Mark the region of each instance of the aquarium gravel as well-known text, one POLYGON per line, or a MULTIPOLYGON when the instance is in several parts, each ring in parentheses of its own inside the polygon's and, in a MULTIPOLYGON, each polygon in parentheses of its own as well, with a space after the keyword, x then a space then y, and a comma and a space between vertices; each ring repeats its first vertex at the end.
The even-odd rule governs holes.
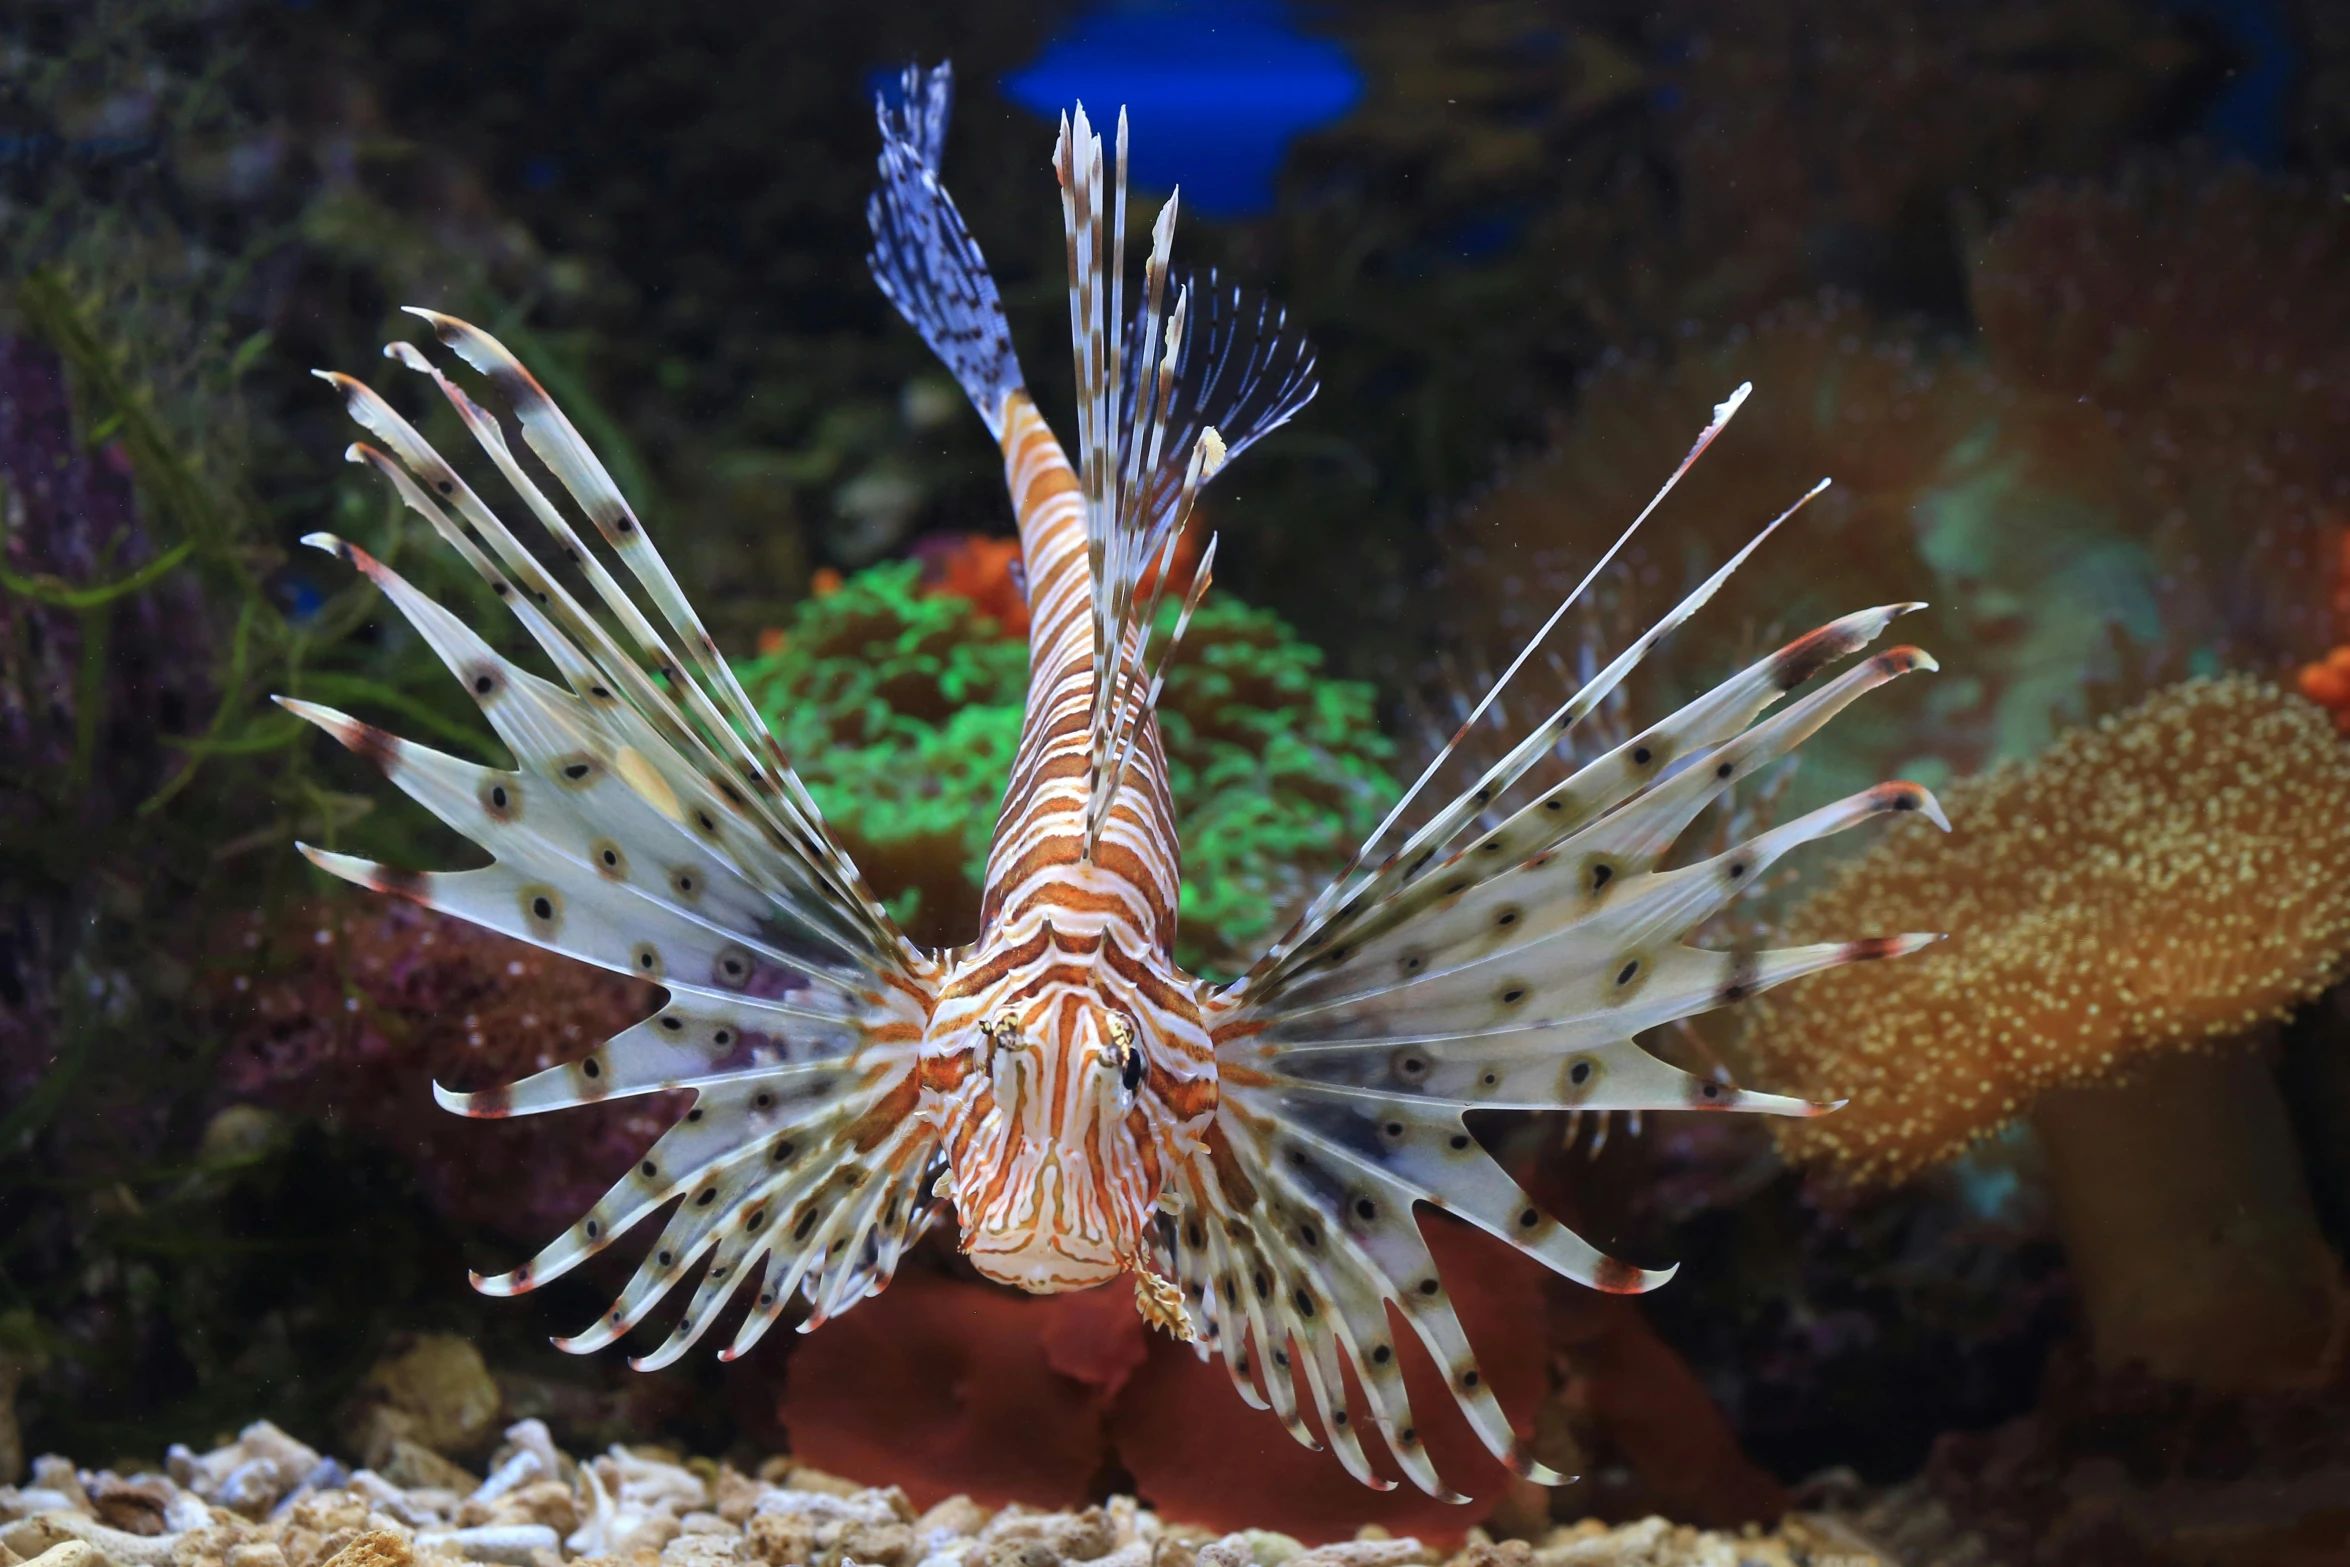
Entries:
POLYGON ((558 1450, 540 1420, 511 1425, 485 1480, 413 1442, 398 1442, 383 1470, 351 1470, 263 1420, 205 1454, 172 1446, 164 1474, 82 1470, 57 1455, 36 1459, 26 1485, 0 1487, 0 1567, 427 1567, 460 1561, 524 1567, 994 1567, 1402 1567, 1864 1567, 1888 1561, 1832 1517, 1793 1514, 1774 1532, 1715 1533, 1652 1518, 1613 1527, 1594 1521, 1552 1528, 1540 1541, 1494 1540, 1472 1528, 1465 1547, 1451 1555, 1367 1526, 1355 1539, 1311 1547, 1285 1534, 1253 1529, 1221 1535, 1164 1521, 1130 1495, 1073 1512, 984 1507, 960 1495, 918 1512, 899 1488, 871 1488, 776 1457, 747 1474, 729 1464, 618 1446, 582 1462, 558 1450))

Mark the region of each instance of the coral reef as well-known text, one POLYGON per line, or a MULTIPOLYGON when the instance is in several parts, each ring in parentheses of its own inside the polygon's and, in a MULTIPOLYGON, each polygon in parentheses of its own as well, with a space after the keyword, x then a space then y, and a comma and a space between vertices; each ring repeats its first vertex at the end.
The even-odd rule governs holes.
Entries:
POLYGON ((1906 831, 1869 850, 1787 916, 1794 940, 1831 928, 1885 932, 1939 925, 1956 936, 1900 977, 1811 985, 1761 999, 1751 1011, 1744 1052, 1775 1078, 1853 1099, 1842 1113, 1782 1129, 1781 1148, 1858 1183, 1897 1182, 2029 1112, 2048 1143, 2071 1257, 2104 1362, 2148 1361, 2160 1373, 2227 1387, 2307 1376, 2329 1350, 2344 1307, 2337 1266, 2318 1231, 2271 1075, 2259 1062, 2174 1059, 2179 1052, 2256 1045, 2261 1029, 2338 977, 2350 931, 2350 841, 2334 805, 2350 782, 2350 757, 2315 707, 2246 676, 2189 682, 2062 740, 2034 762, 2006 764, 1945 792, 1954 832, 1930 842, 1906 831), (2113 1078, 2136 1083, 2125 1098, 2084 1088, 2113 1078))
MULTIPOLYGON (((918 940, 941 946, 967 940, 975 929, 985 854, 1016 741, 1027 676, 1026 644, 949 584, 1001 603, 1011 557, 981 545, 966 545, 951 568, 913 560, 868 569, 805 601, 759 656, 738 666, 743 681, 845 845, 918 940)), ((1354 848, 1396 794, 1369 686, 1323 676, 1320 657, 1271 613, 1213 596, 1201 607, 1169 672, 1160 710, 1185 864, 1178 955, 1196 971, 1237 972, 1354 848)))
POLYGON ((2350 1407, 2344 1383, 2252 1396, 2220 1396, 2133 1373, 2101 1374, 2080 1355, 2060 1352, 2051 1363, 2039 1408, 1993 1430, 1951 1433, 1940 1443, 1920 1483, 1985 1544, 1985 1554, 2015 1563, 2118 1567, 2184 1560, 2262 1562, 2325 1561, 2350 1548, 2350 1524, 2340 1500, 2350 1489, 2350 1407))
POLYGON ((1907 729, 1843 730, 1813 765, 1822 792, 1852 787, 1860 772, 1909 767, 1932 780, 2040 751, 2058 732, 2187 675, 2234 667, 2299 681, 2304 693, 2343 712, 2350 699, 2340 565, 2350 508, 2350 214, 2327 190, 2186 157, 2142 161, 2117 183, 2034 186, 1970 252, 1967 285, 1980 333, 1970 342, 1883 324, 1846 297, 1772 310, 1715 346, 1603 362, 1542 454, 1518 461, 1447 522, 1449 639, 1475 667, 1498 667, 1675 464, 1706 407, 1745 380, 1755 398, 1660 513, 1612 581, 1614 622, 1639 624, 1822 474, 1835 480, 1743 574, 1733 598, 1787 631, 1852 604, 1914 595, 1934 606, 1910 630, 1949 670, 1907 729))
MULTIPOLYGON (((1363 1522, 1450 1542, 1506 1495, 1510 1480, 1445 1400, 1439 1375, 1414 1348, 1405 1349, 1406 1382, 1431 1450, 1474 1503, 1464 1508, 1429 1497, 1407 1484, 1383 1495, 1366 1492, 1326 1454, 1299 1447, 1271 1414, 1235 1400, 1225 1369, 1145 1327, 1126 1295, 1114 1289, 1032 1300, 954 1278, 906 1278, 804 1343, 793 1357, 779 1408, 797 1452, 901 1485, 920 1502, 963 1490, 983 1500, 1082 1500, 1100 1473, 1123 1472, 1169 1516, 1220 1530, 1261 1524, 1310 1538, 1338 1537, 1363 1522), (874 1397, 874 1366, 892 1366, 889 1396, 874 1397)), ((1497 1391, 1523 1426, 1548 1388, 1544 1345, 1529 1327, 1543 1318, 1539 1267, 1448 1224, 1431 1224, 1429 1245, 1464 1280, 1459 1304, 1497 1391)))
POLYGON ((2350 782, 2350 760, 2315 707, 2245 676, 2193 681, 2065 738, 2033 762, 2004 764, 1944 792, 1952 834, 1897 833, 1855 860, 1787 916, 1794 941, 1831 928, 1886 932, 1937 927, 1957 934, 1904 969, 1803 985, 1756 1000, 1742 1049, 1772 1079, 1852 1098, 1837 1115, 1784 1124, 1779 1141, 1794 1158, 1826 1161, 1857 1183, 1896 1182, 1952 1156, 2026 1111, 2040 1091, 2098 1079, 2135 1056, 2224 1042, 2312 997, 2336 975, 2350 937, 2350 838, 2333 803, 2350 782))
MULTIPOLYGON (((1662 1201, 1667 1212, 1645 1217, 1635 1232, 1658 1235, 1647 1253, 1680 1263, 1674 1286, 1640 1299, 1638 1309, 1691 1366, 1741 1446, 1790 1486, 1843 1466, 1880 1485, 1915 1474, 1943 1432, 1992 1426, 2032 1406, 2048 1349, 2076 1329, 2073 1295, 2037 1145, 2027 1136, 2004 1137, 1891 1191, 1855 1191, 1781 1165, 1765 1130, 1725 1139, 1726 1118, 1687 1117, 1611 1143, 1583 1181, 1586 1190, 1628 1189, 1637 1208, 1662 1201)), ((1626 1506, 1669 1511, 1595 1447, 1588 1510, 1620 1518, 1626 1506)))
MULTIPOLYGON (((921 540, 921 530, 1001 526, 999 458, 856 266, 870 170, 866 71, 909 53, 953 53, 967 99, 949 153, 956 191, 1005 281, 1024 357, 1048 401, 1061 394, 1047 129, 990 99, 1068 8, 93 0, 0 19, 0 267, 19 294, 1 382, 61 354, 78 414, 60 467, 10 462, 0 819, 0 1232, 10 1236, 0 1385, 22 1374, 25 1433, 100 1456, 267 1409, 307 1435, 352 1404, 397 1329, 464 1329, 476 1228, 536 1241, 637 1134, 569 1119, 469 1127, 438 1112, 424 1085, 562 1057, 637 998, 405 913, 321 907, 285 845, 295 835, 413 864, 420 812, 363 813, 339 759, 293 743, 271 691, 382 706, 466 747, 478 725, 366 592, 342 593, 285 546, 325 525, 391 557, 405 529, 333 462, 343 438, 310 364, 358 362, 408 300, 464 306, 519 344, 677 542, 723 646, 786 624, 815 563, 837 574, 905 550, 920 570, 888 595, 857 575, 774 652, 821 651, 775 689, 840 760, 826 805, 933 940, 965 925, 1020 676, 1008 541, 921 540), (63 484, 147 544, 111 558, 46 554, 27 497, 63 484), (103 708, 79 684, 84 592, 185 553, 171 576, 110 604, 103 708), (986 689, 969 729, 937 688, 957 672, 986 689)), ((2117 183, 2014 194, 2047 174, 2110 180, 2116 153, 2194 122, 2238 62, 2196 9, 2068 0, 2060 6, 1706 2, 1674 12, 1382 0, 1309 19, 1365 65, 1374 96, 1299 151, 1264 221, 1203 231, 1196 255, 1268 284, 1324 346, 1326 391, 1299 429, 1224 499, 1225 583, 1179 671, 1188 842, 1187 958, 1228 970, 1392 798, 1371 694, 1313 666, 1404 686, 1444 597, 1414 526, 1591 375, 1531 509, 1488 585, 1451 607, 1462 621, 1538 600, 1638 507, 1727 388, 1751 375, 1758 398, 1594 610, 1612 631, 1825 472, 1840 481, 1647 679, 1666 697, 1819 611, 1930 597, 1908 631, 1951 672, 1792 786, 1966 771, 2216 664, 2309 671, 2304 690, 2350 711, 2341 599, 2342 211, 2333 192, 2195 162, 2151 163, 2117 183), (1918 307, 1982 336, 1955 348, 1888 313, 1918 307)), ((1596 1167, 1627 1186, 1653 1183, 1712 1252, 1676 1292, 1599 1319, 1533 1418, 1565 1428, 1593 1471, 1689 1474, 1699 1443, 1639 1456, 1634 1424, 1592 1413, 1668 1381, 1641 1333, 1670 1341, 1735 1431, 1784 1478, 1861 1452, 1889 1467, 1917 1450, 1888 1412, 1978 1426, 2019 1406, 2031 1317, 2059 1288, 1970 1220, 1973 1161, 1899 1193, 1816 1206, 1756 1150, 1652 1119, 1596 1167)), ((637 1379, 640 1404, 527 1378, 569 1441, 684 1430, 714 1378, 637 1379)), ((1128 1483, 1101 1458, 1164 1345, 1102 1405, 1126 1349, 1090 1341, 1085 1496, 1128 1483)), ((449 1529, 577 1526, 569 1459, 540 1509, 459 1523, 471 1479, 408 1439, 392 1465, 454 1493, 449 1529)), ((1660 1526, 1608 1540, 1524 1533, 1546 1561, 1770 1554, 1660 1526)), ((658 1467, 610 1458, 612 1496, 676 1523, 711 1498, 658 1467)), ((2342 29, 2322 7, 2289 18, 2312 51, 2302 118, 2322 146, 2342 29)), ((317 1542, 257 1523, 235 1567, 309 1567, 317 1542)), ((77 1487, 109 1528, 181 1498, 110 1481, 77 1487)), ((1491 669, 1515 646, 1471 623, 1465 667, 1491 669)), ((259 1437, 232 1467, 317 1461, 259 1437)), ((479 1536, 463 1548, 530 1558, 543 1537, 479 1536)), ((1008 1563, 1033 1535, 955 1548, 1008 1563)), ((699 1451, 728 1441, 724 1415, 692 1426, 699 1451)))

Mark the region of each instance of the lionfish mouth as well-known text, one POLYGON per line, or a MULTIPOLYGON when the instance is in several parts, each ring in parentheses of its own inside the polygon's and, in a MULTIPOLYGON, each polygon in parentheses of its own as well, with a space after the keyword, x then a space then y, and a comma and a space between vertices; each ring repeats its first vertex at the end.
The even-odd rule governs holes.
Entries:
POLYGON ((1115 1255, 1108 1247, 1056 1235, 1020 1234, 982 1231, 964 1248, 975 1268, 988 1279, 1034 1293, 1050 1293, 1091 1287, 1111 1281, 1131 1270, 1133 1264, 1115 1255))

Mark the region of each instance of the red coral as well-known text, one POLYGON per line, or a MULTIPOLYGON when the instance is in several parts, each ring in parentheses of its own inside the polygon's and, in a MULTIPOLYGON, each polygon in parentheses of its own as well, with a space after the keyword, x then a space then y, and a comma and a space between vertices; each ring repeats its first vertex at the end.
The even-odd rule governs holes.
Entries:
POLYGON ((1104 1409, 1140 1356, 1143 1328, 1125 1292, 1107 1289, 1050 1297, 1024 1297, 988 1285, 908 1270, 885 1291, 811 1335, 793 1355, 779 1409, 795 1455, 825 1470, 901 1487, 922 1508, 960 1491, 991 1507, 1015 1501, 1050 1508, 1083 1507, 1106 1460, 1104 1409))
POLYGON ((1550 1339, 1573 1367, 1566 1394, 1571 1406, 1588 1414, 1647 1486, 1681 1518, 1716 1527, 1777 1519, 1789 1505, 1785 1487, 1746 1457, 1716 1404, 1683 1358, 1655 1332, 1636 1301, 1564 1285, 1553 1290, 1550 1339))
MULTIPOLYGON (((1250 1409, 1236 1395, 1221 1363, 1145 1329, 1123 1287, 1036 1298, 930 1275, 908 1275, 809 1339, 795 1352, 780 1407, 796 1453, 820 1467, 902 1486, 919 1505, 961 1491, 985 1502, 1081 1506, 1115 1461, 1131 1473, 1136 1491, 1172 1520, 1220 1529, 1269 1526, 1311 1541, 1347 1539, 1366 1522, 1449 1546, 1502 1499, 1513 1477, 1488 1455, 1455 1408, 1444 1377, 1404 1331, 1406 1385, 1427 1450, 1448 1482, 1470 1494, 1470 1506, 1441 1503, 1407 1484, 1377 1494, 1348 1477, 1333 1457, 1298 1446, 1270 1412, 1250 1409)), ((1522 1433, 1548 1384, 1542 1322, 1542 1268, 1448 1220, 1430 1220, 1424 1228, 1488 1376, 1522 1433)))
MULTIPOLYGON (((1500 1502, 1514 1478, 1484 1448, 1456 1407, 1445 1377, 1398 1322, 1405 1383, 1420 1434, 1442 1478, 1470 1498, 1468 1506, 1439 1502, 1404 1481, 1393 1492, 1373 1493, 1345 1474, 1334 1457, 1298 1446, 1269 1411, 1251 1410, 1236 1397, 1220 1359, 1203 1364, 1182 1346, 1154 1339, 1150 1360, 1111 1413, 1111 1435, 1140 1492, 1172 1519, 1224 1530, 1269 1526, 1313 1543, 1349 1538, 1366 1522, 1448 1549, 1500 1502)), ((1421 1226, 1481 1364, 1481 1369, 1522 1435, 1532 1430, 1534 1408, 1548 1390, 1547 1356, 1540 1332, 1545 1272, 1539 1264, 1452 1221, 1430 1217, 1421 1226)), ((1364 1445, 1385 1473, 1396 1476, 1374 1436, 1364 1433, 1364 1445)), ((1349 1388, 1349 1406, 1365 1408, 1358 1389, 1349 1388)))

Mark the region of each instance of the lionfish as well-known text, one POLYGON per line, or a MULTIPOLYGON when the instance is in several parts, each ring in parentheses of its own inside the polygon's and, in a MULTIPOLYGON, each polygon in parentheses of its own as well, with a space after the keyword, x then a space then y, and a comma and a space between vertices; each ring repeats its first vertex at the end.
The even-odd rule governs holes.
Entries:
MULTIPOLYGON (((350 446, 490 585, 559 677, 531 674, 367 552, 325 533, 308 538, 366 574, 466 686, 517 765, 479 767, 309 702, 285 700, 493 857, 481 869, 424 874, 301 846, 327 872, 663 988, 660 1010, 578 1059, 482 1092, 434 1091, 452 1112, 491 1119, 674 1090, 691 1103, 621 1180, 537 1256, 476 1288, 511 1296, 552 1281, 665 1207, 669 1217, 610 1310, 559 1347, 584 1354, 616 1341, 700 1269, 682 1315, 640 1370, 674 1362, 742 1291, 752 1297, 722 1358, 740 1356, 798 1302, 804 1332, 885 1288, 911 1245, 953 1211, 962 1251, 985 1277, 1039 1293, 1132 1280, 1143 1317, 1223 1361, 1240 1396, 1316 1447, 1303 1405, 1350 1474, 1384 1490, 1358 1435, 1368 1425, 1415 1484, 1445 1497, 1407 1399, 1393 1323, 1408 1325, 1489 1451, 1523 1477, 1559 1482, 1522 1444, 1482 1376, 1414 1213, 1426 1204, 1597 1290, 1643 1292, 1671 1276, 1608 1257, 1540 1209, 1466 1125, 1468 1111, 1718 1109, 1801 1116, 1832 1108, 1690 1075, 1641 1049, 1636 1035, 1813 972, 1918 948, 1921 935, 1775 950, 1714 951, 1681 941, 1795 847, 1886 812, 1942 813, 1925 788, 1889 782, 1683 866, 1662 863, 1686 825, 1733 784, 1780 759, 1862 692, 1933 662, 1916 648, 1882 652, 1765 719, 1765 712, 1914 605, 1871 608, 1813 630, 1500 815, 1499 802, 1664 639, 1710 599, 1784 514, 1430 819, 1380 854, 1403 806, 1243 978, 1214 986, 1174 965, 1179 843, 1154 701, 1214 562, 1212 539, 1182 592, 1169 597, 1176 550, 1202 486, 1315 393, 1311 351, 1269 301, 1169 266, 1177 197, 1156 218, 1132 314, 1127 299, 1124 114, 1111 167, 1082 106, 1062 120, 1055 155, 1067 244, 1077 395, 1074 463, 1027 393, 995 285, 938 172, 952 93, 943 64, 876 102, 882 138, 869 264, 882 290, 955 376, 1001 448, 1031 605, 1031 686, 970 945, 920 951, 869 891, 608 472, 537 381, 491 334, 432 310, 411 311, 512 405, 524 440, 636 582, 649 616, 515 456, 501 422, 407 342, 385 354, 429 378, 592 593, 593 613, 384 398, 352 377, 322 371, 378 445, 350 446)), ((1691 449, 1684 472, 1746 395, 1741 387, 1691 449)))

